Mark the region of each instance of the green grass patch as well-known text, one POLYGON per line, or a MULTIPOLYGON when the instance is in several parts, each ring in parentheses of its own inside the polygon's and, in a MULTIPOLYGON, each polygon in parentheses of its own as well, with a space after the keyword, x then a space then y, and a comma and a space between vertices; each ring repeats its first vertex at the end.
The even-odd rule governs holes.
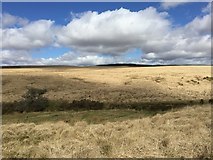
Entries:
POLYGON ((122 121, 130 119, 136 119, 145 117, 149 115, 149 114, 142 111, 131 110, 127 109, 122 109, 116 110, 118 109, 114 109, 112 110, 99 110, 81 111, 77 112, 73 111, 63 111, 43 112, 37 112, 23 113, 19 113, 7 114, 2 116, 2 123, 4 124, 17 123, 31 123, 40 124, 46 122, 52 122, 63 121, 72 125, 77 122, 80 121, 85 121, 89 123, 101 123, 118 121, 122 121))

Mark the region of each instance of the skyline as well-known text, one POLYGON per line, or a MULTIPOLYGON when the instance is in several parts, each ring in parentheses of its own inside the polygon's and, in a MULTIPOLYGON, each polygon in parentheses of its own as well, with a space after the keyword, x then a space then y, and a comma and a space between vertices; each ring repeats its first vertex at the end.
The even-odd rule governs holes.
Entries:
POLYGON ((90 3, 86 2, 54 3, 34 3, 3 3, 3 11, 1 16, 2 20, 2 58, 1 56, 2 65, 72 65, 81 66, 120 63, 153 64, 211 64, 211 26, 210 3, 206 2, 186 3, 134 2, 135 3, 126 2, 112 2, 90 3))

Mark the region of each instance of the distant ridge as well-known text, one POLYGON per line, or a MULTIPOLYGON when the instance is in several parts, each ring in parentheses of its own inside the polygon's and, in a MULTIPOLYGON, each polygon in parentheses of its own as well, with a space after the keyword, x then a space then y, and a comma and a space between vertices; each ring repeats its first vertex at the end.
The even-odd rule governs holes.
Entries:
POLYGON ((103 64, 91 66, 79 66, 63 65, 27 65, 11 66, 1 66, 1 68, 74 68, 91 67, 153 67, 170 66, 210 66, 212 65, 198 64, 183 64, 179 65, 177 64, 161 65, 151 65, 141 64, 125 63, 118 63, 116 64, 103 64))
POLYGON ((97 66, 107 66, 105 67, 109 66, 116 67, 116 66, 120 67, 118 66, 123 67, 121 66, 128 67, 152 67, 167 66, 207 66, 203 64, 204 65, 192 64, 180 64, 182 65, 176 64, 162 65, 153 65, 141 64, 137 64, 129 63, 131 64, 125 63, 119 63, 117 64, 110 64, 96 65, 97 66))

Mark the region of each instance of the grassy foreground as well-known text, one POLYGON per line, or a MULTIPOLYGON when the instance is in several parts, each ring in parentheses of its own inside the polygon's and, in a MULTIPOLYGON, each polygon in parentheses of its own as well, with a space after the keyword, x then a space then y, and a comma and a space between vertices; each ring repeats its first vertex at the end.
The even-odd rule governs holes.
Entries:
MULTIPOLYGON (((65 157, 88 157, 92 158, 111 157, 161 157, 177 157, 198 158, 211 157, 211 105, 201 105, 203 106, 186 107, 177 111, 173 111, 162 114, 158 114, 154 116, 122 121, 112 122, 107 122, 103 124, 89 124, 85 121, 80 121, 72 125, 63 121, 38 123, 8 123, 2 125, 3 137, 3 148, 2 152, 4 158, 9 157, 19 157, 23 158, 36 157, 60 158, 65 157)), ((3 124, 6 119, 3 118, 3 124)))

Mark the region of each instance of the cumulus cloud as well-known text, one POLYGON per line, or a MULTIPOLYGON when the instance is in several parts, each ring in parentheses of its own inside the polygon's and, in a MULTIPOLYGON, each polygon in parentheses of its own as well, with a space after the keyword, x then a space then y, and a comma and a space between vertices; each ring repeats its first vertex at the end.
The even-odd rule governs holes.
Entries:
POLYGON ((24 50, 2 50, 1 53, 1 62, 2 64, 0 65, 22 65, 37 64, 37 62, 33 59, 29 53, 30 52, 28 52, 24 50))
POLYGON ((88 55, 80 54, 80 55, 73 52, 69 52, 64 54, 63 55, 56 58, 43 58, 39 60, 40 62, 40 63, 49 65, 53 64, 58 65, 66 65, 83 66, 88 66, 92 65, 105 64, 114 63, 114 58, 112 57, 105 57, 98 55, 88 55))
POLYGON ((188 33, 186 32, 193 34, 192 37, 193 35, 202 34, 210 34, 211 32, 211 15, 209 14, 207 15, 206 15, 202 17, 196 17, 192 22, 188 23, 185 27, 185 32, 188 33))
POLYGON ((180 5, 182 5, 186 3, 186 1, 180 2, 182 1, 174 2, 169 2, 163 1, 165 2, 162 2, 161 6, 162 8, 167 10, 171 8, 174 8, 180 5))
POLYGON ((54 22, 49 20, 37 20, 39 21, 32 22, 25 26, 21 28, 8 28, 2 29, 2 37, 3 37, 2 41, 3 49, 5 49, 12 50, 10 49, 17 50, 30 50, 32 49, 44 47, 48 45, 53 43, 53 33, 51 28, 54 22))
POLYGON ((155 41, 152 43, 157 43, 159 37, 160 37, 168 31, 170 23, 165 17, 167 16, 167 12, 157 13, 156 8, 150 7, 142 11, 136 12, 132 12, 128 10, 123 8, 116 10, 103 12, 99 14, 96 12, 87 12, 83 14, 80 18, 76 18, 71 21, 67 26, 64 26, 58 35, 58 42, 62 45, 68 46, 81 51, 101 53, 116 55, 121 54, 125 52, 130 49, 142 44, 142 41, 146 42, 147 37, 151 41, 155 41))
MULTIPOLYGON (((10 65, 41 64, 40 62, 32 58, 31 54, 30 53, 34 50, 39 49, 43 47, 46 47, 53 44, 54 40, 53 28, 54 22, 50 20, 40 20, 36 21, 25 23, 21 28, 21 24, 19 27, 16 26, 4 28, 1 28, 0 36, 2 48, 1 55, 1 61, 2 65, 6 64, 10 65)), ((9 21, 7 17, 11 17, 12 16, 8 14, 9 16, 3 16, 3 21, 8 21, 8 25, 13 25, 18 22, 19 23, 17 19, 22 20, 22 18, 13 16, 16 20, 14 20, 14 22, 9 23, 9 21), (5 17, 6 17, 7 20, 5 20, 5 17)))
POLYGON ((111 54, 113 56, 121 56, 133 48, 141 48, 144 54, 142 58, 147 59, 164 60, 166 61, 181 58, 192 59, 210 55, 210 26, 211 18, 209 14, 202 17, 196 17, 193 21, 182 27, 177 28, 173 28, 171 23, 167 18, 168 14, 165 12, 158 12, 152 7, 136 12, 132 12, 126 9, 121 8, 120 10, 108 11, 99 14, 96 12, 88 12, 77 18, 71 21, 68 25, 63 27, 58 35, 58 42, 63 45, 73 48, 76 50, 84 52, 91 53, 111 54))
POLYGON ((196 64, 198 61, 199 63, 204 62, 210 64, 211 54, 211 36, 210 31, 211 33, 210 26, 211 27, 210 23, 211 19, 210 15, 206 15, 202 17, 196 17, 193 21, 189 23, 184 26, 174 30, 169 33, 169 37, 168 39, 170 43, 170 49, 168 50, 146 53, 148 54, 144 54, 143 58, 147 60, 153 60, 157 61, 161 60, 165 63, 178 63, 182 60, 183 63, 190 63, 194 62, 196 64))
MULTIPOLYGON (((167 12, 159 12, 153 7, 148 8, 135 12, 122 8, 111 11, 106 11, 101 13, 89 11, 73 16, 72 20, 65 26, 56 26, 52 20, 39 20, 34 22, 30 22, 22 27, 2 28, 3 46, 3 63, 12 64, 16 63, 51 64, 82 65, 92 65, 122 62, 129 62, 124 57, 130 50, 137 48, 142 50, 142 58, 141 63, 158 63, 162 64, 175 63, 201 63, 209 63, 211 43, 210 29, 211 18, 209 13, 203 16, 196 17, 190 22, 184 26, 174 28, 167 12), (56 58, 50 58, 32 59, 30 53, 33 50, 48 46, 49 45, 60 47, 69 47, 73 51, 64 54, 56 58)), ((136 59, 134 62, 138 62, 136 59)))
POLYGON ((2 27, 4 28, 8 27, 12 27, 16 26, 21 27, 27 25, 29 22, 29 20, 25 18, 23 18, 16 16, 6 13, 4 13, 0 15, 0 18, 2 22, 2 27))

